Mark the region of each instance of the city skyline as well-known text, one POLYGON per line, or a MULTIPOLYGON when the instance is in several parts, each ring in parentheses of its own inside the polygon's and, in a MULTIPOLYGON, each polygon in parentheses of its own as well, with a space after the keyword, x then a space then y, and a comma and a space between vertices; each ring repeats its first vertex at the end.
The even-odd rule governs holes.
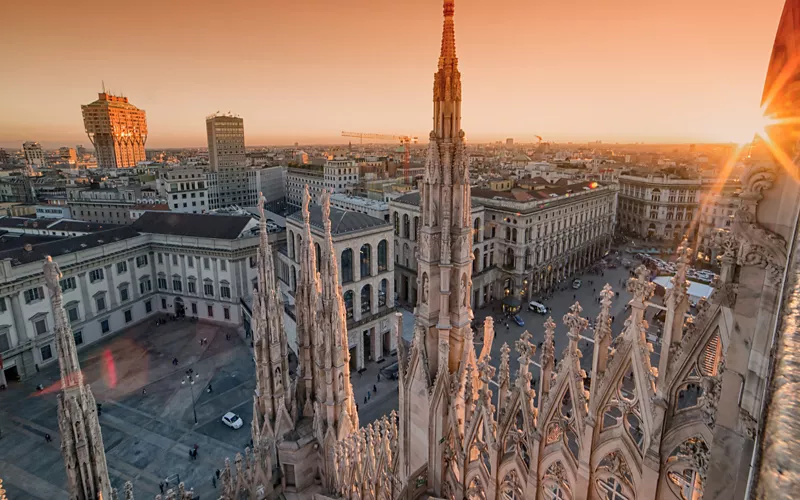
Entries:
MULTIPOLYGON (((292 6, 262 6, 243 1, 225 8, 209 3, 159 5, 160 17, 144 16, 155 7, 146 1, 120 10, 137 29, 128 30, 94 21, 100 3, 88 0, 75 9, 49 1, 33 2, 39 16, 25 16, 3 33, 6 63, 19 76, 36 67, 44 78, 0 78, 0 147, 20 148, 23 141, 39 141, 45 148, 88 143, 81 120, 80 105, 93 99, 104 81, 110 91, 123 94, 148 115, 148 148, 205 146, 204 117, 217 110, 234 112, 247 121, 247 144, 347 144, 339 130, 416 135, 425 138, 431 126, 425 115, 431 81, 428 69, 437 57, 429 48, 436 43, 438 1, 416 0, 399 5, 383 0, 370 2, 355 0, 343 5, 314 1, 292 6), (306 21, 309 11, 316 12, 313 24, 306 21)), ((564 6, 550 1, 533 6, 519 0, 496 1, 490 9, 475 0, 459 0, 457 18, 461 72, 469 76, 464 113, 470 142, 490 142, 513 136, 517 142, 535 141, 536 134, 554 142, 583 141, 672 143, 745 141, 757 127, 760 89, 782 1, 765 0, 754 10, 750 1, 681 0, 665 5, 641 5, 631 0, 614 0, 601 6, 582 0, 564 6)), ((15 2, 9 12, 32 9, 30 3, 15 2)), ((118 7, 102 4, 105 16, 118 7)))

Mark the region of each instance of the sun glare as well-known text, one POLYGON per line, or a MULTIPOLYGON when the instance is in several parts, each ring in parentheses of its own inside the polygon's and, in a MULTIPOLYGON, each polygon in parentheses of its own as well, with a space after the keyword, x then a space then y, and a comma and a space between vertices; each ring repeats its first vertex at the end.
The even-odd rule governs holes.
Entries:
POLYGON ((763 109, 759 109, 752 114, 754 115, 746 120, 746 124, 742 127, 738 137, 733 138, 736 143, 741 146, 753 142, 756 137, 767 138, 767 128, 778 123, 778 121, 772 117, 766 115, 763 109))

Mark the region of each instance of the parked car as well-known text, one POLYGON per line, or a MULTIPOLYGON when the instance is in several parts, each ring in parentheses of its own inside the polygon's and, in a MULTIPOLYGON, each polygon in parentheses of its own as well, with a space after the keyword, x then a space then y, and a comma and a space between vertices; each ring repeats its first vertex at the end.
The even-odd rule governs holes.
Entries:
POLYGON ((518 315, 514 315, 512 318, 515 323, 519 326, 524 326, 524 322, 520 316, 518 315))
POLYGON ((222 422, 229 427, 233 429, 240 429, 243 425, 243 421, 239 416, 232 412, 227 412, 222 418, 222 422))
POLYGON ((540 303, 535 301, 531 301, 529 304, 529 310, 536 313, 543 315, 547 314, 547 307, 540 303))
POLYGON ((580 279, 575 279, 572 284, 572 288, 574 289, 578 289, 580 288, 582 284, 582 280, 580 279))

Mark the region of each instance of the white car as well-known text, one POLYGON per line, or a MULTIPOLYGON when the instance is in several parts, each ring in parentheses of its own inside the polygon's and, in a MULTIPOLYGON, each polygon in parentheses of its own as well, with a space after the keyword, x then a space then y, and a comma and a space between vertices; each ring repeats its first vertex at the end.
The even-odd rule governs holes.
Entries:
POLYGON ((543 315, 547 314, 547 307, 540 303, 535 301, 531 301, 529 304, 529 310, 537 313, 543 315))
POLYGON ((581 287, 582 283, 583 282, 579 279, 575 279, 572 284, 572 288, 574 289, 578 289, 581 287))
POLYGON ((243 426, 243 422, 241 418, 232 412, 227 412, 222 418, 222 422, 229 427, 234 429, 238 429, 243 426))

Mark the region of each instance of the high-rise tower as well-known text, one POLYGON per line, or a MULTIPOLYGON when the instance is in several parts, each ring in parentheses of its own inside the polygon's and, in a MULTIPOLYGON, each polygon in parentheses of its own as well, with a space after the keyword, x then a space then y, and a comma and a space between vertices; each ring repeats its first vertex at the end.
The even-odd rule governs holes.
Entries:
POLYGON ((107 169, 135 167, 139 161, 146 161, 145 146, 147 138, 146 112, 129 103, 127 97, 113 95, 104 91, 98 94, 98 99, 90 104, 81 106, 86 132, 96 151, 98 167, 107 169))
POLYGON ((462 355, 472 316, 470 305, 471 271, 471 232, 470 215, 471 207, 468 162, 465 153, 464 133, 461 129, 461 81, 456 54, 454 22, 454 0, 444 0, 444 19, 441 50, 433 87, 433 123, 421 191, 421 224, 418 266, 418 298, 412 359, 408 370, 413 380, 403 399, 402 414, 401 458, 408 473, 428 461, 429 481, 434 482, 441 472, 442 437, 446 434, 451 375, 463 379, 462 355))
POLYGON ((232 205, 243 206, 255 206, 258 200, 258 192, 256 171, 247 168, 247 163, 243 119, 232 115, 215 114, 206 117, 206 123, 209 158, 210 165, 213 172, 209 177, 209 209, 217 209, 232 205))
POLYGON ((48 256, 44 265, 44 279, 50 294, 51 303, 55 319, 55 336, 61 376, 62 392, 58 396, 58 415, 62 455, 65 462, 70 496, 70 500, 94 500, 100 498, 111 498, 111 488, 100 426, 98 420, 96 403, 89 386, 84 384, 73 334, 62 303, 62 293, 60 285, 61 272, 57 264, 48 256))

